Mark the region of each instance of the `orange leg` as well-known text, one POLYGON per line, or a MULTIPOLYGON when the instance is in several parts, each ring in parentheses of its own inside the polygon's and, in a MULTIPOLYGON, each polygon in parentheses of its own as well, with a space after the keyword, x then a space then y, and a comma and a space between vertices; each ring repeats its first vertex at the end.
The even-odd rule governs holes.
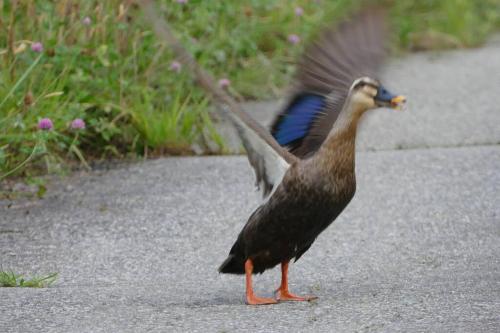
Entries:
POLYGON ((277 299, 280 301, 310 301, 318 298, 314 296, 307 296, 303 297, 297 296, 289 292, 288 285, 288 269, 289 261, 285 261, 281 263, 282 272, 282 276, 281 283, 280 287, 276 290, 277 295, 277 299))
POLYGON ((251 305, 255 305, 274 304, 278 302, 274 299, 270 298, 263 298, 255 296, 253 292, 252 281, 253 264, 251 260, 252 259, 247 259, 245 263, 246 285, 246 300, 247 304, 251 305))

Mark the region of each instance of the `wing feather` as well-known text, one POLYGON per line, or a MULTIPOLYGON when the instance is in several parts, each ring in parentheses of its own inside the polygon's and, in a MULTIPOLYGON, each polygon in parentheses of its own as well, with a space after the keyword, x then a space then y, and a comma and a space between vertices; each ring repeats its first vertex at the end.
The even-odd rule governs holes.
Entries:
MULTIPOLYGON (((319 35, 306 49, 304 54, 299 61, 294 87, 284 108, 278 115, 272 126, 272 133, 276 136, 276 130, 290 113, 291 103, 299 96, 305 94, 319 94, 327 97, 327 102, 321 112, 317 112, 306 134, 292 146, 286 147, 295 155, 302 158, 313 154, 320 146, 327 136, 343 106, 353 81, 362 76, 376 77, 386 54, 387 28, 385 24, 385 14, 381 9, 371 7, 366 9, 337 25, 324 29, 319 35)), ((303 110, 303 112, 313 112, 310 110, 303 110)))
POLYGON ((229 116, 235 127, 246 151, 249 162, 255 171, 256 179, 256 185, 262 193, 264 198, 270 194, 276 185, 278 185, 291 164, 297 160, 294 156, 283 150, 269 133, 250 117, 246 115, 241 117, 226 108, 224 113, 229 116), (274 143, 275 148, 268 142, 272 140, 274 143))
POLYGON ((268 195, 276 185, 280 183, 285 173, 291 165, 298 160, 297 158, 279 145, 270 133, 253 119, 239 106, 237 102, 215 83, 214 79, 200 67, 192 56, 183 46, 173 34, 169 26, 164 20, 160 19, 151 0, 144 0, 140 2, 146 16, 153 25, 155 31, 160 38, 164 40, 171 46, 179 61, 193 71, 198 82, 211 96, 220 111, 226 116, 228 116, 235 126, 245 148, 246 149, 249 161, 255 172, 256 176, 256 183, 260 188, 263 193, 264 197, 268 195))

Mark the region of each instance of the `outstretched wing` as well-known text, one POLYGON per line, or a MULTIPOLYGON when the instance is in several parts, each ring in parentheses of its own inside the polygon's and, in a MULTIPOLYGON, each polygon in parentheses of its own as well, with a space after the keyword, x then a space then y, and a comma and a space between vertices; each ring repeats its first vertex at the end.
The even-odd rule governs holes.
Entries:
POLYGON ((274 187, 280 183, 285 173, 291 164, 297 160, 297 158, 281 147, 265 128, 264 128, 246 113, 243 110, 224 108, 225 112, 229 117, 235 126, 245 148, 250 163, 255 171, 256 179, 256 184, 262 192, 264 198, 272 191, 274 187))
POLYGON ((170 45, 180 61, 193 71, 198 82, 205 89, 210 93, 219 110, 223 111, 224 115, 229 117, 237 129, 238 133, 247 152, 249 161, 254 169, 256 176, 256 183, 263 193, 264 197, 268 195, 276 185, 280 183, 288 167, 298 159, 279 145, 270 133, 247 114, 241 108, 229 95, 216 84, 212 77, 199 66, 191 55, 186 50, 173 34, 166 22, 159 18, 151 0, 143 0, 141 4, 148 19, 153 24, 157 35, 166 41, 170 45))
POLYGON ((350 87, 355 79, 364 76, 374 77, 382 63, 386 53, 387 31, 383 12, 378 9, 368 8, 336 26, 328 28, 321 32, 318 37, 306 50, 299 63, 293 90, 286 105, 276 118, 271 129, 273 135, 281 145, 286 147, 296 156, 305 157, 314 153, 324 141, 343 106, 349 92, 350 87))

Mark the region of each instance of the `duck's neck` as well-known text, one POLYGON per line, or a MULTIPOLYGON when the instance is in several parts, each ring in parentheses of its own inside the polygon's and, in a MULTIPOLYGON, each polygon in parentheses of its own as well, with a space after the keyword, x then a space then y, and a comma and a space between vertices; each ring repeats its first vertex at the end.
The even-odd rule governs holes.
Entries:
POLYGON ((325 164, 325 169, 334 168, 341 172, 354 170, 355 156, 355 141, 358 122, 365 110, 356 104, 350 102, 350 98, 348 98, 343 109, 342 109, 329 134, 319 150, 317 156, 319 163, 325 164))

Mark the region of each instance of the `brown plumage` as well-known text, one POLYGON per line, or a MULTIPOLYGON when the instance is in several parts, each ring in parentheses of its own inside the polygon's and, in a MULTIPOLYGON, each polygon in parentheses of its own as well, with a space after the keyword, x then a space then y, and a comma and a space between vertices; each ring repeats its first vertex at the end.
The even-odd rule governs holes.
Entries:
POLYGON ((179 59, 194 71, 200 84, 209 91, 222 112, 233 121, 248 153, 248 158, 256 173, 257 180, 261 185, 266 199, 252 214, 231 249, 229 255, 219 268, 220 273, 246 274, 246 296, 248 304, 265 304, 274 303, 278 300, 254 296, 252 285, 252 274, 262 272, 281 263, 282 277, 277 299, 301 301, 312 299, 291 294, 288 289, 288 264, 291 259, 297 260, 307 251, 318 236, 342 211, 353 197, 356 188, 355 173, 355 140, 358 121, 365 111, 381 106, 395 106, 405 100, 400 96, 394 96, 384 89, 377 80, 367 77, 358 78, 356 68, 367 74, 373 67, 370 62, 379 63, 381 54, 379 45, 384 43, 382 18, 377 11, 360 13, 357 18, 342 24, 336 32, 330 29, 320 35, 319 40, 309 48, 300 64, 296 82, 297 86, 292 109, 284 111, 283 123, 279 131, 285 130, 285 134, 276 140, 242 110, 225 92, 218 88, 211 77, 199 67, 173 35, 166 24, 158 19, 150 1, 143 1, 146 14, 154 24, 157 33, 171 44, 179 59), (307 134, 293 152, 297 157, 280 147, 279 142, 282 138, 297 137, 295 130, 303 132, 305 120, 307 126, 312 119, 315 123, 307 130, 307 134), (375 53, 370 53, 370 47, 375 48, 375 53), (356 61, 366 61, 360 65, 356 61), (366 35, 372 36, 366 41, 366 35))
POLYGON ((270 198, 252 214, 232 248, 229 256, 218 270, 223 273, 244 274, 244 260, 251 258, 254 264, 254 272, 260 273, 284 261, 297 260, 306 252, 320 233, 342 212, 354 195, 356 189, 355 168, 355 141, 357 122, 366 109, 361 105, 351 105, 342 116, 345 124, 332 131, 317 153, 309 158, 298 161, 290 166, 282 181, 270 198))
POLYGON ((244 274, 244 261, 249 258, 253 261, 255 273, 260 273, 284 261, 297 260, 306 252, 320 233, 342 212, 354 195, 356 188, 354 169, 354 159, 355 125, 353 124, 349 129, 332 137, 325 144, 323 153, 316 154, 311 158, 292 164, 280 184, 267 202, 259 207, 250 217, 231 250, 229 256, 218 270, 223 273, 244 274), (331 145, 336 149, 328 149, 331 145))

